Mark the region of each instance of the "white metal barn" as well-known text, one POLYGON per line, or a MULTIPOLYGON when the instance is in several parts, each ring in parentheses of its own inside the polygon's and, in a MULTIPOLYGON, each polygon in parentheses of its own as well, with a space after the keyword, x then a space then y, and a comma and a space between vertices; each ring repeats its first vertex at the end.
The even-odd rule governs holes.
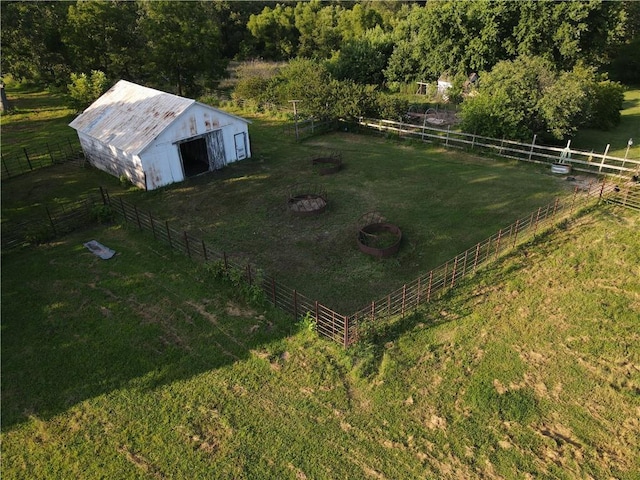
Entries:
POLYGON ((69 125, 76 130, 86 159, 93 165, 118 177, 125 176, 134 184, 147 190, 182 181, 188 177, 221 168, 228 164, 251 156, 247 120, 193 100, 121 80, 72 121, 69 125))

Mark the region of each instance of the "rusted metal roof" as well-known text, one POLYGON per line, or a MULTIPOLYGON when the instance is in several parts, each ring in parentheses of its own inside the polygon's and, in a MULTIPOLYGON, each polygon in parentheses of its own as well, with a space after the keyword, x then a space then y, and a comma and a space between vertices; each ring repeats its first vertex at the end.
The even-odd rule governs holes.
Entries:
POLYGON ((120 80, 111 88, 68 125, 74 129, 106 144, 135 155, 141 153, 155 138, 196 101, 194 100, 163 92, 123 80, 120 80))

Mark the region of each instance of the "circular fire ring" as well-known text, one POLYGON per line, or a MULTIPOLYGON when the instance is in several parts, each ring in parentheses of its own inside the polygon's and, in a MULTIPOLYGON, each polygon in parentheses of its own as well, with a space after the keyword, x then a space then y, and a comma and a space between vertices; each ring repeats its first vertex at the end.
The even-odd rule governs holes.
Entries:
POLYGON ((372 221, 366 224, 359 229, 357 236, 358 247, 364 253, 379 258, 386 258, 398 252, 402 238, 402 234, 401 230, 397 225, 387 222, 378 214, 368 214, 364 217, 372 221))
POLYGON ((310 184, 299 184, 291 187, 287 203, 288 207, 292 214, 300 216, 305 216, 318 215, 326 210, 327 202, 327 194, 321 186, 310 184))
POLYGON ((318 175, 328 175, 336 173, 341 170, 343 165, 342 160, 342 155, 339 153, 332 153, 331 155, 314 158, 311 161, 313 166, 318 166, 318 175))

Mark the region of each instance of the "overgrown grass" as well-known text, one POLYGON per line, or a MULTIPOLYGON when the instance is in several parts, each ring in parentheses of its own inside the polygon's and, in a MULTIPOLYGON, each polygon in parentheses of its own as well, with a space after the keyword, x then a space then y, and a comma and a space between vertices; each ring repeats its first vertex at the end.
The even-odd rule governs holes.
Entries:
POLYGON ((537 244, 525 246, 444 299, 382 333, 372 355, 365 357, 362 350, 346 351, 288 323, 276 312, 245 303, 232 289, 138 234, 116 227, 79 232, 53 244, 3 255, 2 322, 2 475, 7 478, 280 478, 523 478, 636 478, 640 469, 637 413, 640 406, 640 246, 637 236, 640 219, 635 213, 607 207, 567 224, 537 244), (101 261, 82 247, 81 243, 94 237, 119 252, 113 260, 101 261))

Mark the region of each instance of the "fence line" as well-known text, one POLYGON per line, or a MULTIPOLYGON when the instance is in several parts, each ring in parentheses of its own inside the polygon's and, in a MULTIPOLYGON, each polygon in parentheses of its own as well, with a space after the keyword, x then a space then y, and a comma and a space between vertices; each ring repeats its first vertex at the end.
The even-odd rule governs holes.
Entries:
POLYGON ((447 147, 478 149, 492 153, 502 157, 535 163, 549 165, 563 161, 577 171, 590 173, 625 176, 640 172, 640 160, 616 157, 608 155, 609 144, 603 154, 572 149, 567 147, 554 147, 535 144, 538 137, 534 136, 531 143, 525 143, 503 139, 499 139, 445 129, 381 119, 360 118, 357 122, 358 125, 381 132, 391 132, 403 137, 413 138, 426 142, 443 144, 447 147))
POLYGON ((101 204, 96 196, 90 195, 68 204, 53 206, 44 206, 41 215, 15 222, 10 221, 3 223, 2 234, 2 250, 8 250, 32 243, 40 243, 60 236, 92 222, 95 218, 94 207, 101 204))
POLYGON ((54 142, 49 142, 38 144, 31 144, 12 148, 12 153, 8 153, 2 152, 1 158, 2 162, 2 169, 1 176, 2 180, 15 177, 31 171, 58 163, 64 163, 70 161, 82 159, 84 156, 77 136, 54 142))
POLYGON ((348 346, 347 317, 316 301, 310 299, 296 290, 281 283, 271 276, 257 269, 249 263, 244 265, 235 261, 233 257, 226 252, 218 251, 206 242, 193 236, 187 232, 172 228, 167 221, 155 218, 151 213, 141 211, 134 205, 121 198, 111 199, 107 191, 101 188, 102 196, 105 203, 111 206, 114 211, 124 219, 125 223, 131 223, 140 230, 151 232, 155 239, 184 254, 197 261, 205 262, 217 261, 225 272, 235 271, 251 286, 259 287, 267 299, 276 307, 292 315, 295 322, 309 315, 315 320, 317 334, 343 345, 348 346))
POLYGON ((218 261, 226 272, 235 269, 249 285, 260 288, 268 300, 276 307, 292 315, 295 321, 310 315, 315 321, 318 334, 347 347, 358 340, 360 328, 364 322, 375 321, 395 316, 403 316, 417 309, 420 305, 432 302, 454 287, 463 279, 475 273, 481 266, 499 258, 501 254, 537 234, 545 228, 569 216, 578 210, 603 199, 621 204, 633 197, 630 192, 638 192, 629 182, 621 187, 605 179, 601 182, 594 182, 584 189, 575 188, 572 196, 562 201, 558 199, 534 211, 454 257, 449 261, 349 315, 343 315, 328 307, 303 295, 295 289, 281 283, 272 276, 264 274, 249 263, 245 265, 238 263, 226 252, 217 251, 205 242, 184 231, 173 229, 168 222, 157 219, 149 212, 142 212, 134 205, 120 198, 111 201, 107 192, 103 192, 103 197, 126 222, 134 224, 138 229, 150 231, 156 239, 198 261, 218 261))
POLYGON ((499 257, 501 253, 536 235, 541 229, 573 214, 576 210, 603 199, 621 204, 623 198, 629 198, 629 192, 638 190, 628 183, 621 187, 605 179, 602 183, 594 182, 583 192, 576 187, 571 198, 562 201, 558 199, 501 229, 497 233, 459 254, 445 263, 382 298, 372 302, 347 317, 349 337, 346 345, 357 342, 359 328, 363 322, 376 321, 398 315, 403 316, 415 310, 421 305, 435 300, 454 287, 464 278, 475 273, 479 267, 499 257))

